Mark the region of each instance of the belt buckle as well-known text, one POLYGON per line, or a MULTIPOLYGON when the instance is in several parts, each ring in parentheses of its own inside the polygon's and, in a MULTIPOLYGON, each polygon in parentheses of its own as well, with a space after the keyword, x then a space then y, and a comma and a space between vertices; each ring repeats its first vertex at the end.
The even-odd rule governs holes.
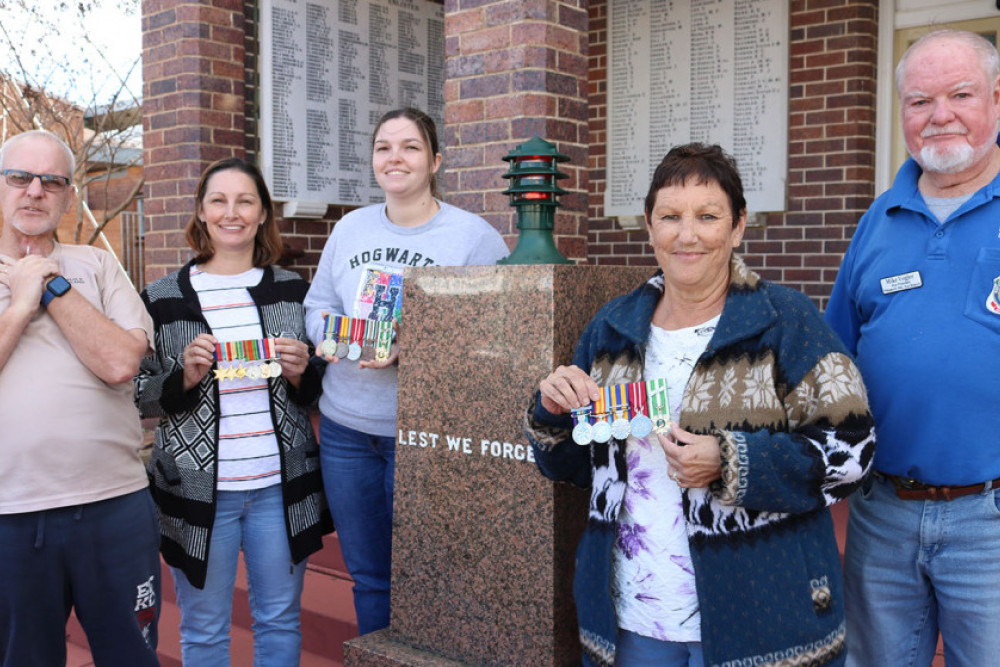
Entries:
POLYGON ((925 485, 913 479, 909 478, 900 477, 896 477, 897 483, 900 488, 908 490, 918 490, 919 487, 924 487, 925 485))

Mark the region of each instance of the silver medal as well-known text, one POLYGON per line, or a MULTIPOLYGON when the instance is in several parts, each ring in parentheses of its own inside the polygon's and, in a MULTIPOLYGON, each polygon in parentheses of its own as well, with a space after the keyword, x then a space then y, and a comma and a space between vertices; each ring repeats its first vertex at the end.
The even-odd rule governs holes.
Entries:
POLYGON ((629 436, 630 430, 630 425, 628 420, 623 417, 617 417, 611 424, 611 436, 618 440, 624 440, 629 436))
POLYGON ((608 442, 610 440, 612 433, 611 425, 605 419, 599 419, 593 426, 593 440, 597 442, 604 443, 608 442))
POLYGON ((645 414, 638 414, 631 420, 631 431, 634 436, 638 438, 645 438, 652 430, 652 421, 645 414))
POLYGON ((572 435, 573 440, 579 445, 584 446, 589 445, 593 438, 593 427, 588 423, 584 421, 579 423, 573 428, 572 435))
POLYGON ((321 350, 324 356, 330 357, 335 356, 337 348, 337 342, 331 338, 327 338, 322 342, 321 346, 321 350))

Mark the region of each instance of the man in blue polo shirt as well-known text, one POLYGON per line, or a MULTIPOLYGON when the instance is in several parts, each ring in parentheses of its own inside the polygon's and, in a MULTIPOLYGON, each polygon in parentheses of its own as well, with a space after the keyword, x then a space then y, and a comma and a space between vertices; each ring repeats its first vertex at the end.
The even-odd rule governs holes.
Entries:
POLYGON ((860 221, 837 278, 825 316, 856 356, 867 386, 879 437, 872 481, 852 497, 845 560, 848 665, 931 665, 940 630, 949 667, 995 665, 1000 661, 1000 385, 1000 153, 996 128, 1000 115, 1000 61, 995 47, 975 33, 941 30, 919 39, 904 55, 895 74, 905 140, 911 157, 901 168, 891 189, 878 198, 860 221))

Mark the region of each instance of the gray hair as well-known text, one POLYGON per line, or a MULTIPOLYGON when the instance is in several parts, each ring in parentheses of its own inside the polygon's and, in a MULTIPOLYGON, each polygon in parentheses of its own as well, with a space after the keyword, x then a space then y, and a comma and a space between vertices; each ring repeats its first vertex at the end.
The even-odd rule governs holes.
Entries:
POLYGON ((72 181, 76 167, 76 162, 72 151, 66 142, 56 135, 51 132, 44 130, 31 130, 10 137, 0 148, 0 170, 5 168, 7 153, 9 148, 21 141, 31 138, 44 138, 49 140, 58 146, 63 152, 69 167, 69 172, 68 176, 72 181))
POLYGON ((982 70, 992 84, 996 82, 997 78, 1000 74, 1000 57, 995 46, 989 41, 977 33, 968 31, 949 29, 942 29, 923 35, 908 48, 900 60, 895 71, 895 81, 897 93, 899 93, 906 64, 910 56, 922 46, 930 42, 942 40, 959 42, 973 50, 978 55, 982 70))

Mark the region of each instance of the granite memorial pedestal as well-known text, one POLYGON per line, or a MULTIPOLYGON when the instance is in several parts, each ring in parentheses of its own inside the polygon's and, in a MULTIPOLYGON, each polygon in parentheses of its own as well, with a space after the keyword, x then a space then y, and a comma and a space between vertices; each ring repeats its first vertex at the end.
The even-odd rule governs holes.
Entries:
POLYGON ((523 412, 539 381, 557 365, 569 363, 583 327, 605 302, 634 288, 653 273, 651 267, 529 266, 408 268, 404 280, 404 314, 400 329, 400 362, 393 534, 392 604, 391 627, 345 643, 346 666, 432 665, 579 665, 580 654, 571 590, 575 547, 583 528, 585 493, 566 484, 553 484, 538 473, 523 433, 523 412))

